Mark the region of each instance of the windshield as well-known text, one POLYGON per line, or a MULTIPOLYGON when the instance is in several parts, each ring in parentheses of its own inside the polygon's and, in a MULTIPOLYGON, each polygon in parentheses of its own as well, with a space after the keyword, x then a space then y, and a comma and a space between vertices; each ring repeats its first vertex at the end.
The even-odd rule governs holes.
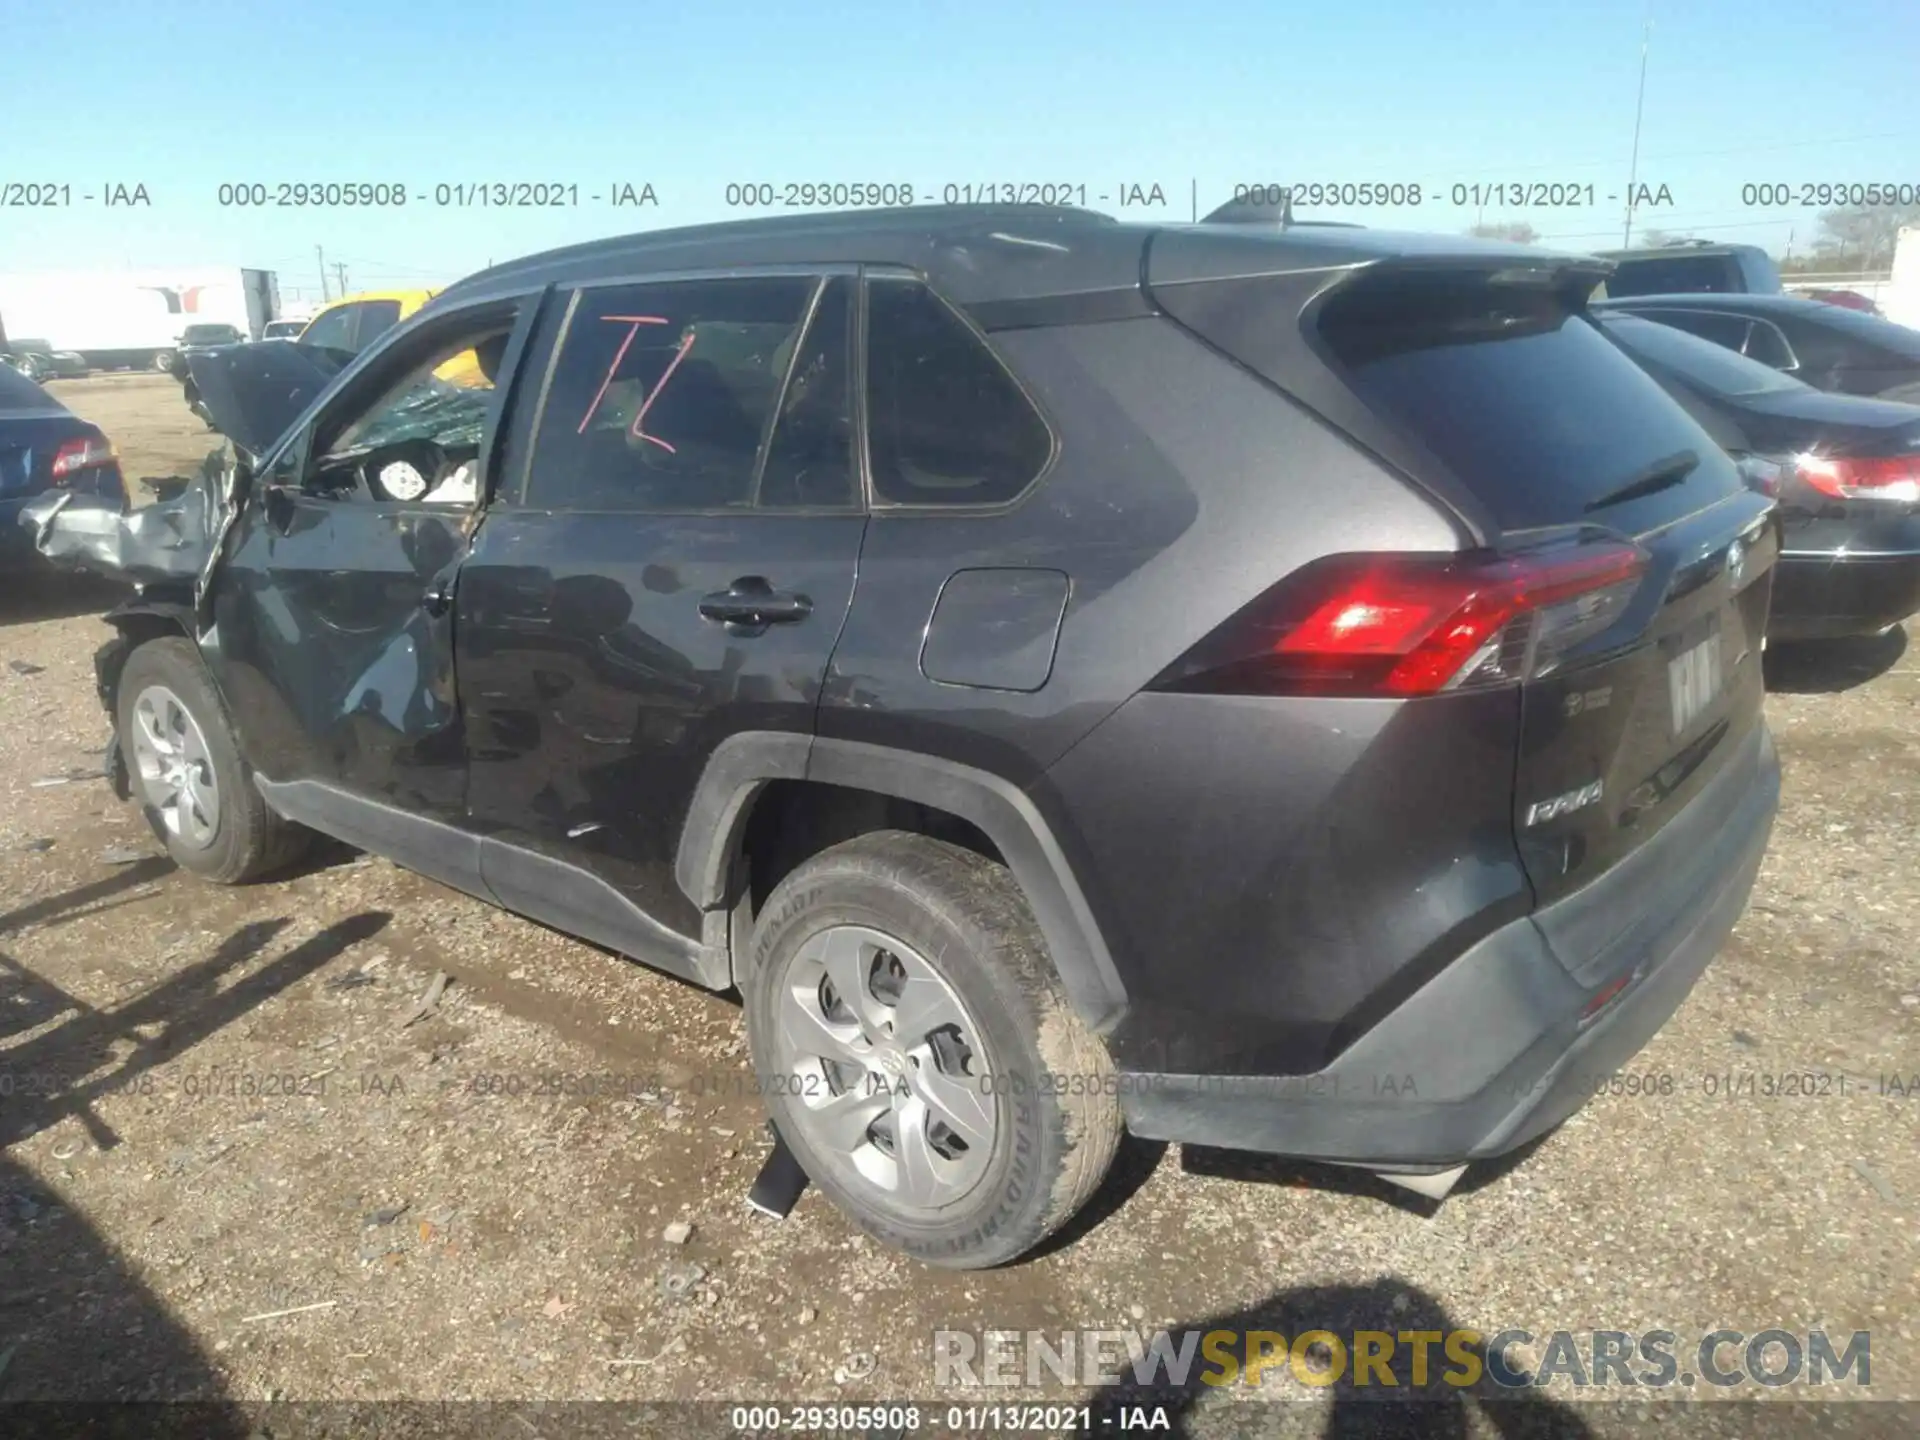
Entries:
POLYGON ((232 339, 237 333, 234 327, 214 324, 188 325, 182 338, 188 343, 215 343, 232 339))
POLYGON ((1723 396, 1740 396, 1808 389, 1802 382, 1714 343, 1654 321, 1618 315, 1595 315, 1605 334, 1636 359, 1668 371, 1710 393, 1723 396))

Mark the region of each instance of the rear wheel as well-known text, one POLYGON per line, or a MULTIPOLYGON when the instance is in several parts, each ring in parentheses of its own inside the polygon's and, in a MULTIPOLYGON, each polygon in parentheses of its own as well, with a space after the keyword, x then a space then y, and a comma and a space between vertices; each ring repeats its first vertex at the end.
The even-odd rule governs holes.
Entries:
POLYGON ((266 807, 238 750, 227 714, 191 640, 170 636, 141 644, 127 659, 120 677, 116 723, 134 798, 176 864, 216 883, 239 884, 292 864, 306 848, 310 833, 283 820, 266 807))
POLYGON ((1109 1169, 1121 1131, 1113 1068, 1104 1047, 1073 1013, 1046 958, 1044 942, 1016 882, 1004 867, 982 856, 910 832, 878 832, 835 846, 802 864, 775 889, 762 913, 743 986, 755 1068, 771 1113, 811 1180, 870 1235, 923 1261, 953 1268, 981 1268, 1010 1261, 1040 1242, 1082 1208, 1109 1169))

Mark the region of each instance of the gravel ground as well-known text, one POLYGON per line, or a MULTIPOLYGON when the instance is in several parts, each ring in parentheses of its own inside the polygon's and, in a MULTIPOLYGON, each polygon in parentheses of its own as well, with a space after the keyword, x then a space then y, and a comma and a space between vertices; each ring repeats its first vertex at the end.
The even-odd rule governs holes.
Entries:
MULTIPOLYGON (((934 1386, 931 1332, 1237 1324, 1295 1333, 1307 1327, 1643 1330, 1872 1332, 1872 1397, 1920 1399, 1920 1098, 1884 1092, 1883 1075, 1920 1087, 1920 670, 1902 637, 1773 666, 1769 710, 1785 763, 1785 805, 1752 907, 1694 995, 1632 1068, 1668 1093, 1604 1095, 1516 1162, 1484 1168, 1437 1208, 1361 1175, 1230 1154, 1132 1145, 1089 1218, 1038 1259, 987 1275, 934 1272, 876 1248, 812 1193, 781 1223, 742 1203, 765 1149, 736 1006, 366 857, 334 848, 285 881, 222 891, 173 872, 137 815, 93 779, 41 784, 96 769, 107 732, 90 683, 100 588, 62 585, 6 595, 0 629, 0 1062, 0 1316, 0 1398, 648 1400, 1075 1399, 1076 1388, 991 1393, 934 1386), (1814 1093, 1767 1094, 1770 1076, 1820 1074, 1814 1093), (452 978, 438 1004, 408 1025, 440 973, 452 978)), ((164 377, 103 377, 53 388, 119 441, 129 477, 187 471, 209 444, 164 377)), ((1221 1433, 1253 1391, 1165 1395, 1189 1434, 1221 1433)), ((1289 1415, 1317 1414, 1326 1394, 1295 1386, 1289 1415)), ((1632 1434, 1630 1422, 1589 1411, 1593 1431, 1632 1434)))

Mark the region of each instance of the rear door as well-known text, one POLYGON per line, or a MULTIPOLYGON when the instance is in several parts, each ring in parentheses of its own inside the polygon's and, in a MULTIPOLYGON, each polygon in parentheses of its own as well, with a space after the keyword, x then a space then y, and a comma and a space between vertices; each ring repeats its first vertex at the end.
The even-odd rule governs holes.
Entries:
MULTIPOLYGON (((850 377, 854 274, 805 270, 591 286, 575 292, 561 320, 540 409, 511 441, 527 457, 522 471, 493 503, 460 579, 458 654, 472 768, 471 821, 493 839, 481 860, 489 887, 510 908, 548 915, 556 876, 583 869, 591 880, 573 889, 586 905, 600 884, 681 936, 698 936, 702 917, 673 880, 675 849, 694 789, 714 748, 744 729, 812 734, 825 669, 851 599, 866 514, 854 451, 850 377)), ((564 923, 583 934, 591 928, 576 911, 564 923)), ((627 949, 616 929, 595 937, 627 949)))
MULTIPOLYGON (((1578 626, 1583 638, 1563 650, 1538 628, 1511 667, 1523 679, 1513 825, 1537 897, 1546 902, 1600 875, 1681 812, 1760 725, 1762 691, 1757 659, 1767 611, 1773 553, 1765 500, 1745 489, 1730 458, 1656 383, 1606 340, 1584 310, 1589 281, 1538 261, 1427 258, 1413 263, 1154 287, 1169 312, 1293 394, 1451 508, 1482 548, 1509 553, 1584 544, 1638 549, 1638 576, 1594 595, 1578 626)), ((1179 249, 1156 241, 1153 269, 1182 264, 1179 249)))

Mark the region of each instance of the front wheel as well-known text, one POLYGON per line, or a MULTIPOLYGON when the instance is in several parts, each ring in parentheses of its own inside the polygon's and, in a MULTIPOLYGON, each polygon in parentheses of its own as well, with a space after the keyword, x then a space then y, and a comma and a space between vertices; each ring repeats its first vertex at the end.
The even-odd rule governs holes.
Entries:
POLYGON ((161 351, 156 354, 152 363, 152 368, 156 371, 164 373, 171 373, 176 357, 173 351, 161 351))
POLYGON ((774 890, 759 921, 745 980, 746 1018, 756 1074, 774 1120, 811 1180, 868 1234, 925 1262, 952 1268, 984 1268, 1014 1260, 1055 1231, 1085 1205, 1111 1166, 1121 1132, 1115 1074, 1104 1046, 1082 1023, 1063 994, 1024 896, 1006 867, 978 854, 907 832, 877 832, 834 847, 803 863, 774 890))
POLYGON ((227 714, 193 643, 180 635, 151 640, 131 652, 120 675, 116 724, 134 795, 154 832, 180 867, 220 884, 241 884, 289 865, 303 852, 311 834, 281 819, 266 807, 238 750, 227 714))

